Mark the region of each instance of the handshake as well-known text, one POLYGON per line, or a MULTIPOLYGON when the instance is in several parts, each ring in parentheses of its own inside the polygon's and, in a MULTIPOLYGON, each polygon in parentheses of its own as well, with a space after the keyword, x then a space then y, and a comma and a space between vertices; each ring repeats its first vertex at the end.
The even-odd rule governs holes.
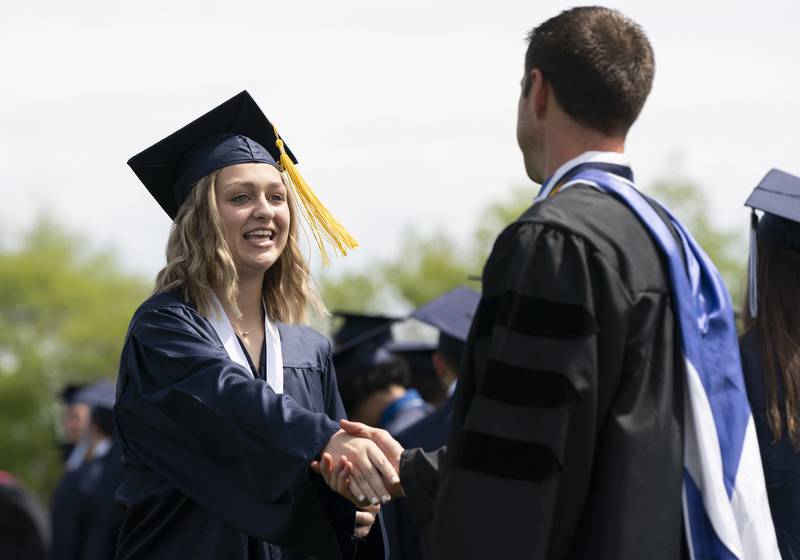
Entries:
POLYGON ((330 488, 358 506, 377 505, 403 495, 399 477, 399 467, 400 457, 404 449, 387 431, 347 420, 340 420, 341 429, 332 436, 323 450, 319 461, 314 461, 311 465, 312 470, 321 475, 330 488))

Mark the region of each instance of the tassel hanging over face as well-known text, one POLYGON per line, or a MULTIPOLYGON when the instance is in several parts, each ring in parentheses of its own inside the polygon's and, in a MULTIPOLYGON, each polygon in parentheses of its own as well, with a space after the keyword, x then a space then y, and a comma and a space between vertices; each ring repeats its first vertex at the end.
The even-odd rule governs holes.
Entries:
POLYGON ((358 243, 322 203, 317 197, 297 169, 294 163, 285 150, 283 142, 275 129, 276 145, 280 153, 279 162, 283 170, 284 179, 292 190, 299 210, 318 246, 322 257, 323 265, 329 265, 330 259, 325 247, 326 243, 332 246, 334 250, 342 256, 346 256, 348 250, 356 248, 358 243))

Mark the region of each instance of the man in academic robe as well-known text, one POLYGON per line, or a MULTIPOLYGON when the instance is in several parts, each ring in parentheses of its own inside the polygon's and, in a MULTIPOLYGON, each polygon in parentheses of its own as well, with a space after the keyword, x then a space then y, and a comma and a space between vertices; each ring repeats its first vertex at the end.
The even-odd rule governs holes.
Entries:
MULTIPOLYGON (((631 181, 633 175, 624 152, 626 133, 636 119, 651 88, 655 65, 650 45, 640 27, 615 11, 603 8, 573 8, 546 22, 531 32, 519 99, 517 136, 529 177, 543 186, 536 203, 499 235, 483 272, 482 295, 472 326, 457 387, 448 446, 430 454, 418 449, 405 451, 399 459, 402 488, 424 534, 430 536, 431 558, 631 559, 674 560, 686 555, 681 516, 682 453, 682 375, 666 266, 649 233, 625 205, 586 184, 569 185, 571 177, 585 168, 607 170, 631 181)), ((383 448, 397 459, 399 451, 387 444, 383 448)))

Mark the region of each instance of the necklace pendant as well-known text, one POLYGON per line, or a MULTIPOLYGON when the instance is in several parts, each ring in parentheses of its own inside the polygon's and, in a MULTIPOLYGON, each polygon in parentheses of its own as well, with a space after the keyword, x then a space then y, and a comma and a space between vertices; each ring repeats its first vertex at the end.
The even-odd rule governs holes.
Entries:
POLYGON ((247 337, 250 333, 250 331, 248 330, 245 330, 241 331, 241 336, 243 337, 247 337))

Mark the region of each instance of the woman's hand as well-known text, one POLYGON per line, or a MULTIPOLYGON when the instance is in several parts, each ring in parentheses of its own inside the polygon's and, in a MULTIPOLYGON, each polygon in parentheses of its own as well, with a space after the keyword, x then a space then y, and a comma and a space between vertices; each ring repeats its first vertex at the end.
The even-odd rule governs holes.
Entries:
POLYGON ((356 512, 354 536, 362 539, 367 537, 375 521, 380 510, 380 505, 362 507, 356 512))
MULTIPOLYGON (((323 459, 326 463, 334 457, 340 457, 339 463, 329 470, 329 477, 325 480, 331 488, 360 505, 364 505, 367 501, 373 505, 388 501, 391 495, 387 487, 399 485, 399 478, 395 470, 376 444, 368 439, 356 437, 347 433, 342 429, 331 437, 323 452, 323 459), (350 497, 340 491, 339 479, 345 474, 345 468, 349 475, 348 489, 350 497), (333 478, 333 470, 337 470, 337 476, 333 478)), ((327 469, 312 465, 312 468, 324 476, 327 469)))
MULTIPOLYGON (((334 459, 327 453, 323 453, 321 461, 316 463, 319 468, 318 472, 322 475, 326 483, 336 492, 351 500, 355 501, 353 496, 349 489, 349 477, 352 472, 353 466, 343 455, 334 467, 334 459)), ((356 513, 354 536, 361 538, 367 538, 380 510, 380 505, 360 507, 356 513)))
POLYGON ((359 500, 350 490, 350 476, 353 471, 352 463, 349 462, 345 456, 341 456, 337 463, 329 453, 323 453, 320 461, 313 461, 310 466, 313 471, 322 476, 325 483, 335 492, 341 495, 356 505, 358 505, 359 500))

